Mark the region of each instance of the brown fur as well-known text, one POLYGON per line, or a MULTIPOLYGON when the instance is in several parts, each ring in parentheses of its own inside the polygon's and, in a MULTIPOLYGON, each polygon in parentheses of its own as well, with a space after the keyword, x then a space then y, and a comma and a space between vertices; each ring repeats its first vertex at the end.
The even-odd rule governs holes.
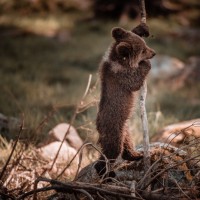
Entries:
MULTIPOLYGON (((134 160, 142 156, 133 151, 133 147, 128 130, 127 121, 131 115, 134 99, 134 92, 139 90, 143 83, 151 67, 150 63, 147 59, 151 58, 155 55, 154 51, 147 46, 142 38, 130 31, 127 31, 121 28, 114 28, 112 31, 112 35, 115 40, 104 57, 102 62, 100 65, 101 89, 101 95, 98 113, 96 123, 97 129, 99 133, 99 142, 102 148, 102 151, 111 162, 113 162, 120 156, 126 160, 134 160)), ((101 156, 95 167, 98 173, 101 175, 105 172, 105 163, 102 156, 101 156)))
POLYGON ((140 24, 132 30, 132 32, 140 36, 141 37, 148 37, 150 35, 149 32, 149 27, 144 23, 142 23, 140 24))

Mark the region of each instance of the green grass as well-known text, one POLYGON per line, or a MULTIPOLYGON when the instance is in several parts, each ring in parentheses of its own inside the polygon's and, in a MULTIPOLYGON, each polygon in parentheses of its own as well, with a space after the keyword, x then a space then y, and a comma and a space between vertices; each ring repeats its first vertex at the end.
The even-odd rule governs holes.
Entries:
MULTIPOLYGON (((81 15, 70 14, 65 16, 52 16, 48 18, 39 16, 22 19, 15 16, 0 18, 0 23, 4 25, 14 26, 20 28, 42 34, 49 30, 59 31, 62 30, 67 31, 68 36, 65 41, 61 41, 57 38, 31 34, 19 36, 12 36, 4 34, 1 38, 0 47, 0 113, 10 116, 20 117, 21 113, 24 113, 26 128, 23 137, 33 139, 37 142, 41 140, 52 127, 58 123, 69 120, 75 106, 80 100, 85 90, 90 72, 93 76, 92 85, 96 82, 98 66, 102 56, 112 40, 110 35, 110 31, 113 26, 118 26, 117 22, 80 21, 81 15), (53 107, 58 108, 55 114, 49 118, 43 129, 36 133, 36 129, 43 119, 51 112, 53 107)), ((156 93, 149 93, 148 100, 148 109, 150 120, 150 131, 154 132, 162 126, 168 123, 200 116, 199 105, 192 106, 191 99, 187 98, 189 90, 185 89, 184 97, 180 95, 182 91, 175 93, 168 93, 166 88, 159 88, 156 84, 150 85, 156 93), (156 118, 160 112, 159 119, 154 123, 156 118)), ((199 54, 200 50, 197 44, 193 44, 180 38, 173 38, 169 33, 180 27, 176 23, 157 19, 149 22, 154 38, 147 39, 150 46, 155 49, 157 53, 168 54, 179 58, 185 61, 191 55, 195 55, 199 54)), ((78 115, 75 124, 78 127, 85 123, 95 120, 96 112, 95 106, 78 115)), ((92 131, 81 129, 81 137, 95 140, 94 133, 95 131, 94 124, 89 125, 92 131)), ((99 87, 86 101, 86 103, 98 97, 99 87)), ((133 25, 132 21, 126 26, 129 28, 133 25)), ((136 125, 139 126, 139 119, 136 125)))

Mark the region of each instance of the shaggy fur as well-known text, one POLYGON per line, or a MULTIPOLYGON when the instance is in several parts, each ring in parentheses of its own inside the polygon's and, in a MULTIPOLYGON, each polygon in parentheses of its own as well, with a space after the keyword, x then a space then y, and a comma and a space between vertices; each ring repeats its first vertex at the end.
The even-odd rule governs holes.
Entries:
MULTIPOLYGON (((99 142, 101 145, 103 154, 105 154, 112 164, 119 156, 126 160, 136 160, 142 157, 134 151, 127 125, 127 121, 131 115, 134 99, 134 92, 139 90, 143 83, 151 67, 150 63, 147 59, 152 58, 156 53, 146 45, 143 39, 134 33, 134 30, 130 31, 127 31, 121 28, 114 28, 112 31, 112 35, 115 41, 107 51, 100 65, 101 91, 101 95, 98 114, 96 121, 96 126, 99 133, 99 142)), ((101 156, 95 167, 99 175, 105 174, 105 164, 103 156, 101 156)), ((136 30, 137 34, 139 34, 136 30)))

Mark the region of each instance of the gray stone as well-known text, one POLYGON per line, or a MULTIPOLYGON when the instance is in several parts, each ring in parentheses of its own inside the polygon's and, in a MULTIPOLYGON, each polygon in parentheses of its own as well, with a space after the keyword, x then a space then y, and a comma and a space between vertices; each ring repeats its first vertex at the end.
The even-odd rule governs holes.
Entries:
POLYGON ((198 57, 192 56, 194 57, 190 57, 186 63, 184 68, 175 76, 171 77, 172 83, 172 85, 174 89, 178 89, 183 87, 186 86, 190 86, 191 88, 195 85, 200 83, 200 57, 198 57))
POLYGON ((178 59, 174 57, 172 57, 165 55, 156 55, 151 61, 152 67, 149 77, 152 79, 161 80, 165 80, 172 76, 176 75, 176 74, 180 73, 180 72, 184 67, 184 63, 178 59))
POLYGON ((170 143, 174 145, 178 146, 184 141, 186 137, 188 137, 192 136, 198 138, 200 137, 200 119, 195 119, 187 121, 169 125, 165 127, 155 135, 154 136, 151 140, 151 141, 156 142, 154 141, 161 142, 170 143))
POLYGON ((0 134, 4 137, 9 140, 12 139, 14 139, 16 135, 15 135, 17 130, 19 130, 20 123, 21 123, 19 119, 12 117, 8 117, 4 115, 1 112, 0 115, 0 134))
POLYGON ((50 141, 54 141, 59 140, 57 141, 62 141, 67 131, 68 131, 66 138, 66 140, 69 144, 69 145, 78 150, 82 145, 83 143, 82 139, 81 139, 76 130, 74 127, 69 125, 70 124, 65 123, 61 123, 54 127, 49 133, 50 141), (70 128, 68 127, 70 126, 70 128), (69 132, 68 130, 69 128, 69 132))

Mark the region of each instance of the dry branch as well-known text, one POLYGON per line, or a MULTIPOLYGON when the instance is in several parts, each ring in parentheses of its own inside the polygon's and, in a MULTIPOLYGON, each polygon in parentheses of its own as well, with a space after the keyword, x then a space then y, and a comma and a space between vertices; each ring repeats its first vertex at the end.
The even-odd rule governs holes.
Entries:
MULTIPOLYGON (((143 131, 143 139, 144 157, 144 167, 146 173, 150 167, 151 163, 150 162, 150 153, 149 138, 148 123, 146 109, 145 104, 147 92, 147 85, 146 80, 145 80, 142 87, 141 86, 140 93, 140 104, 141 116, 143 131)), ((146 13, 145 4, 145 0, 140 0, 140 4, 141 18, 141 23, 145 23, 146 25, 146 13)), ((147 180, 150 179, 149 175, 148 177, 147 175, 147 180)))
POLYGON ((19 130, 19 132, 16 140, 13 147, 11 152, 2 170, 0 176, 0 180, 2 180, 4 174, 11 159, 15 150, 20 137, 24 126, 24 118, 23 116, 22 120, 19 130))
POLYGON ((145 0, 140 0, 140 5, 141 19, 141 23, 146 23, 146 13, 145 4, 145 0))
POLYGON ((37 183, 40 181, 42 181, 50 183, 53 186, 49 187, 46 187, 42 189, 39 189, 33 190, 22 195, 18 198, 17 199, 17 200, 21 200, 27 197, 39 192, 50 190, 55 190, 59 192, 66 193, 77 192, 77 190, 84 190, 90 193, 91 194, 95 194, 98 192, 111 196, 120 196, 125 198, 136 199, 142 199, 137 197, 133 197, 130 195, 125 193, 130 193, 130 190, 126 188, 111 186, 108 185, 90 184, 78 182, 72 182, 64 183, 56 180, 39 177, 37 181, 37 183))
POLYGON ((67 136, 69 133, 71 127, 74 122, 79 111, 80 106, 83 105, 83 101, 87 95, 90 87, 92 76, 90 73, 87 86, 82 98, 81 99, 79 103, 78 102, 75 108, 75 110, 72 116, 71 120, 69 124, 69 126, 63 138, 63 140, 62 140, 58 150, 54 159, 51 166, 50 170, 52 169, 58 157, 60 151, 64 142, 65 141, 67 136))
MULTIPOLYGON (((144 176, 143 166, 144 168, 143 161, 121 163, 122 167, 118 166, 115 170, 117 176, 112 179, 112 183, 107 183, 103 184, 98 178, 97 173, 95 181, 87 182, 81 182, 79 175, 75 181, 67 182, 63 182, 58 180, 46 178, 38 178, 33 189, 27 188, 25 193, 20 196, 16 195, 12 196, 11 193, 5 193, 5 195, 13 197, 10 199, 26 199, 36 197, 35 199, 44 199, 40 197, 46 195, 47 191, 51 191, 56 190, 56 195, 62 195, 61 197, 70 199, 73 195, 73 199, 78 199, 82 198, 89 199, 110 199, 108 200, 122 199, 126 200, 131 199, 160 199, 158 200, 167 199, 175 199, 186 198, 186 195, 192 199, 199 197, 198 186, 200 181, 200 177, 195 174, 199 174, 195 172, 191 180, 187 179, 187 173, 194 170, 194 167, 199 170, 199 166, 197 162, 200 162, 200 154, 198 153, 190 157, 186 156, 183 152, 180 153, 177 148, 170 145, 164 144, 157 148, 158 144, 156 142, 155 146, 151 144, 151 160, 152 164, 148 173, 144 176), (179 171, 186 175, 180 179, 175 177, 173 181, 170 174, 179 171), (139 174, 136 178, 126 179, 126 174, 133 173, 139 174), (145 189, 151 184, 153 191, 150 192, 145 189), (151 179, 147 183, 145 176, 147 176, 150 175, 151 179), (39 184, 44 186, 41 188, 37 188, 38 183, 39 184), (194 162, 191 167, 188 165, 191 161, 194 162), (173 185, 168 184, 169 179, 172 181, 173 185), (135 188, 131 186, 134 180, 135 184, 135 188), (124 175, 119 178, 118 174, 124 175), (187 165, 188 167, 184 168, 182 167, 187 165), (162 181, 163 185, 160 184, 162 181), (144 177, 144 179, 140 178, 144 177)), ((94 173, 95 170, 90 167, 86 172, 85 177, 90 173, 94 173)), ((193 145, 192 148, 196 147, 200 142, 198 139, 197 141, 191 140, 193 145)), ((97 151, 96 147, 91 144, 85 143, 79 151, 80 153, 83 148, 89 145, 93 146, 97 151)), ((181 149, 185 149, 191 145, 187 144, 181 149)), ((55 194, 48 199, 55 200, 55 194)), ((23 160, 28 158, 25 155, 23 160)), ((4 197, 0 193, 0 197, 4 197)), ((78 173, 82 176, 84 174, 78 173)))
POLYGON ((145 173, 150 167, 150 151, 149 140, 148 123, 146 111, 145 104, 146 97, 147 91, 147 85, 145 80, 144 83, 140 91, 141 91, 140 98, 140 105, 141 115, 143 131, 143 143, 144 155, 144 159, 145 173))

